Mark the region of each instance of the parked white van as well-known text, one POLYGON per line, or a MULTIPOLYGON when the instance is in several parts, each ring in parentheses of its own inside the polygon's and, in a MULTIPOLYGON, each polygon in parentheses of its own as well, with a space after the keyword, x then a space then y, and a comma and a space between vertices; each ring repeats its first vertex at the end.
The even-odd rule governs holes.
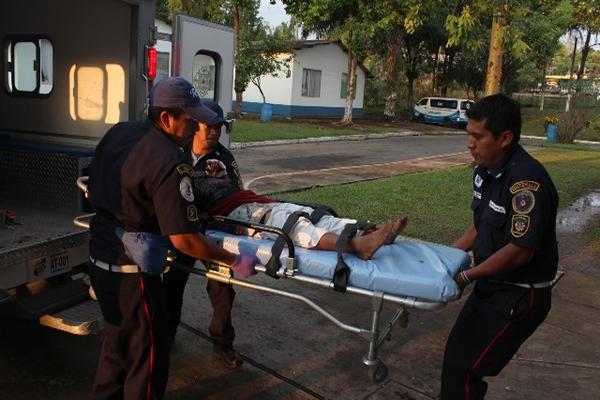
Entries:
POLYGON ((413 113, 413 120, 428 123, 449 126, 456 126, 464 128, 467 122, 466 112, 474 102, 472 100, 456 98, 432 97, 424 97, 415 105, 413 113))

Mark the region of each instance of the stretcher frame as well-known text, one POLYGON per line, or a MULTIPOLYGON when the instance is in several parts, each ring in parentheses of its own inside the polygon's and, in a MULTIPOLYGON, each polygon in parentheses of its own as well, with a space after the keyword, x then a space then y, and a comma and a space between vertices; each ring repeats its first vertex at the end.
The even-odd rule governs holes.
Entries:
MULTIPOLYGON (((384 362, 378 358, 379 350, 385 341, 391 339, 391 331, 397 325, 403 328, 408 327, 409 308, 415 308, 425 310, 437 310, 445 307, 447 303, 420 299, 407 296, 398 296, 351 286, 346 286, 346 292, 371 298, 371 324, 369 328, 363 328, 345 323, 323 307, 303 295, 235 278, 228 267, 212 266, 207 270, 191 267, 182 266, 174 262, 172 266, 222 283, 234 285, 267 293, 299 301, 307 305, 330 321, 340 329, 357 334, 368 342, 368 352, 362 357, 362 361, 368 368, 369 378, 375 383, 380 383, 388 377, 388 369, 384 362), (381 328, 381 315, 385 301, 399 305, 389 321, 381 328)), ((277 272, 279 278, 293 280, 314 285, 333 290, 334 285, 331 280, 307 276, 298 273, 295 261, 295 246, 288 234, 275 227, 243 221, 221 216, 210 216, 206 224, 213 222, 231 225, 275 234, 283 237, 288 248, 288 254, 285 262, 277 272)), ((255 269, 260 272, 266 272, 266 266, 258 265, 255 269)))

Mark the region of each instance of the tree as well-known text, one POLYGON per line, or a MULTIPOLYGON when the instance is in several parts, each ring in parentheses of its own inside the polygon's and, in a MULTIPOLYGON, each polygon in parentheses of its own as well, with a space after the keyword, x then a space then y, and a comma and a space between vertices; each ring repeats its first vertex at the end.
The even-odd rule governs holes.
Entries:
POLYGON ((262 89, 261 82, 261 77, 266 75, 277 76, 281 73, 288 77, 290 76, 290 72, 289 63, 292 59, 291 52, 291 31, 283 28, 288 26, 283 22, 280 30, 277 34, 271 33, 269 28, 263 24, 263 30, 256 30, 257 35, 249 48, 247 48, 244 57, 248 60, 252 60, 252 63, 245 68, 245 72, 248 76, 249 80, 256 86, 261 94, 264 104, 266 101, 266 97, 262 89))
POLYGON ((600 32, 600 0, 572 0, 574 8, 574 12, 572 24, 572 28, 579 30, 582 35, 585 34, 585 40, 581 52, 581 59, 579 67, 577 71, 577 79, 578 83, 576 87, 578 91, 581 90, 581 81, 585 72, 585 67, 590 49, 590 41, 593 33, 597 33, 600 32))
POLYGON ((507 52, 515 59, 523 58, 527 55, 530 48, 524 37, 521 22, 527 21, 531 14, 541 9, 549 9, 556 6, 560 1, 556 0, 496 0, 492 1, 478 0, 471 0, 464 3, 462 7, 448 16, 445 25, 449 33, 448 44, 453 45, 465 43, 470 46, 478 41, 473 38, 472 33, 482 24, 491 24, 485 87, 485 95, 496 93, 500 90, 502 79, 503 58, 507 52))
POLYGON ((369 5, 366 0, 282 0, 288 14, 292 15, 302 24, 303 36, 307 37, 308 33, 313 32, 320 36, 333 36, 342 40, 348 54, 348 85, 344 115, 340 123, 345 124, 352 124, 352 110, 356 84, 356 69, 359 57, 365 53, 368 41, 373 29, 367 21, 370 14, 369 5))

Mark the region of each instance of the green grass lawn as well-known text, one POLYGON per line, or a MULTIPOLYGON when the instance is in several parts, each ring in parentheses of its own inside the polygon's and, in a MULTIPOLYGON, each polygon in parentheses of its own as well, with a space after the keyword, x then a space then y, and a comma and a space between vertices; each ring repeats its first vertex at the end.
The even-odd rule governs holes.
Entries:
POLYGON ((351 128, 345 127, 337 127, 329 120, 323 120, 320 125, 281 120, 275 120, 268 123, 262 123, 257 119, 249 118, 235 120, 234 127, 231 136, 231 141, 236 142, 249 142, 271 140, 294 139, 331 136, 340 136, 397 131, 397 129, 389 127, 363 126, 351 128))
MULTIPOLYGON (((535 106, 522 107, 523 122, 522 135, 542 136, 542 137, 546 136, 544 128, 544 119, 546 116, 553 115, 557 116, 562 113, 562 109, 552 108, 547 108, 543 111, 539 111, 539 108, 535 106)), ((589 127, 583 129, 575 139, 583 140, 600 141, 600 106, 587 108, 587 120, 590 121, 589 127)))
MULTIPOLYGON (((406 235, 435 242, 450 244, 462 233, 470 223, 472 218, 470 207, 472 187, 472 169, 467 167, 459 167, 454 169, 403 175, 390 178, 344 185, 317 188, 305 191, 284 193, 275 197, 279 198, 325 204, 333 207, 341 215, 376 222, 382 222, 403 214, 408 215, 409 223, 405 231, 406 235)), ((594 188, 600 188, 600 150, 588 149, 582 151, 579 145, 572 151, 567 144, 560 147, 548 147, 535 152, 534 156, 546 166, 557 188, 560 198, 560 208, 566 207, 574 200, 594 188)), ((588 229, 589 239, 600 248, 600 223, 588 229)))

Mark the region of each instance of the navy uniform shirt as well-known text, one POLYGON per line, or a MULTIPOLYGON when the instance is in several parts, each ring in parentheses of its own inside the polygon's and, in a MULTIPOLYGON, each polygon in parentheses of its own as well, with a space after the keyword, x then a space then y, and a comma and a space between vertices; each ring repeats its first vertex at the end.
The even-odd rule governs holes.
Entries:
POLYGON ((143 122, 128 122, 120 123, 111 128, 98 144, 91 167, 89 185, 90 201, 97 214, 91 221, 90 256, 111 264, 133 264, 126 255, 121 241, 114 233, 116 226, 122 226, 126 231, 156 233, 164 236, 199 231, 198 213, 194 201, 191 177, 193 171, 187 160, 185 153, 173 139, 155 126, 150 120, 143 122))
POLYGON ((492 171, 479 166, 474 171, 472 208, 474 215, 474 222, 477 233, 473 249, 476 265, 482 262, 509 243, 535 250, 533 257, 529 262, 513 271, 498 274, 489 278, 506 281, 525 283, 545 282, 553 279, 556 273, 558 261, 558 253, 556 235, 556 219, 558 203, 558 195, 549 175, 542 165, 518 145, 510 153, 501 166, 492 171))

